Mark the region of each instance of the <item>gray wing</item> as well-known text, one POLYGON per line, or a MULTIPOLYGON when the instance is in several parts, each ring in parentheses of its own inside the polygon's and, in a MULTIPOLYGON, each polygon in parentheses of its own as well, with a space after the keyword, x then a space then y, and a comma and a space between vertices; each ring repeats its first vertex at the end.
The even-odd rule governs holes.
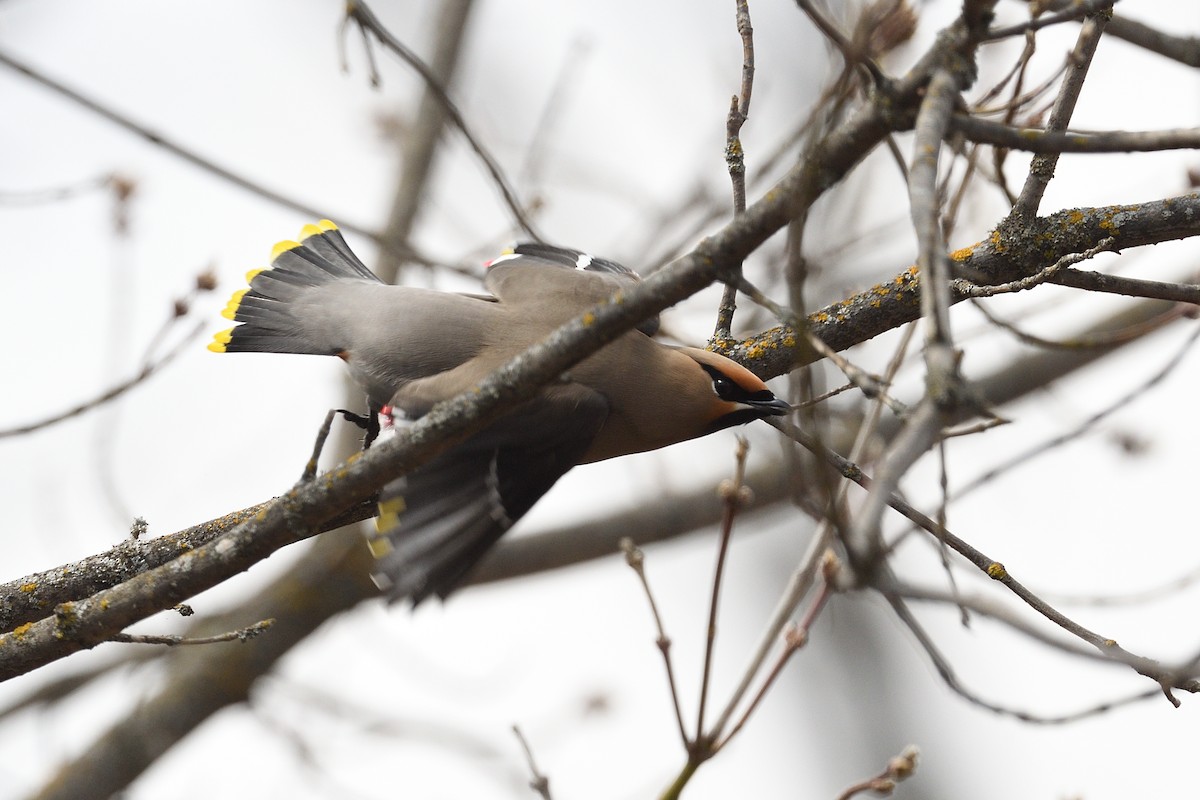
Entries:
MULTIPOLYGON (((484 285, 503 302, 533 308, 549 309, 556 305, 566 308, 573 315, 606 301, 615 293, 641 281, 636 272, 617 262, 593 256, 578 250, 537 243, 521 243, 509 252, 488 263, 484 285)), ((659 317, 654 315, 636 328, 649 336, 655 335, 659 328, 659 317)))
POLYGON ((433 593, 445 598, 463 579, 490 547, 547 492, 560 477, 578 463, 608 416, 608 401, 601 394, 575 383, 555 387, 409 474, 385 486, 380 497, 377 530, 368 541, 377 558, 374 579, 392 602, 409 597, 415 605, 433 593))

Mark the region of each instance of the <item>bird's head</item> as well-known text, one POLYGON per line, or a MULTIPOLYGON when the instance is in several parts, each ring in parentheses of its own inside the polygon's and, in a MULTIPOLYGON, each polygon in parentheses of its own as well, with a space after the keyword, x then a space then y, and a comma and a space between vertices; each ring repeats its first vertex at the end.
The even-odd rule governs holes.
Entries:
POLYGON ((719 354, 696 348, 679 348, 683 353, 695 361, 708 377, 711 383, 712 394, 708 402, 708 426, 704 434, 743 424, 769 416, 780 416, 788 413, 792 408, 787 402, 776 397, 763 381, 743 366, 719 354))

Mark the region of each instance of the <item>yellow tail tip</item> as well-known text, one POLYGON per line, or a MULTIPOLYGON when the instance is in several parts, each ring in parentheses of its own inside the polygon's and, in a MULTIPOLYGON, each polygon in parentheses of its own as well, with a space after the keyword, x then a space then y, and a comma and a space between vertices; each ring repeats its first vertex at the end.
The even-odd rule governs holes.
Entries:
POLYGON ((300 242, 289 240, 284 240, 275 244, 271 251, 270 260, 272 263, 283 254, 291 250, 298 248, 302 246, 300 242))
POLYGON ((375 558, 381 558, 387 555, 393 549, 390 540, 384 536, 372 538, 367 540, 368 547, 375 558))
POLYGON ((212 342, 208 345, 207 349, 212 352, 221 353, 227 352, 226 345, 232 340, 233 329, 231 328, 215 333, 212 342))
POLYGON ((300 241, 303 242, 314 236, 319 236, 325 233, 338 230, 336 224, 327 219, 323 219, 314 224, 307 224, 303 226, 300 236, 300 241))
POLYGON ((377 513, 375 523, 377 533, 383 534, 397 526, 399 521, 399 517, 406 509, 406 503, 402 494, 377 503, 377 513))
POLYGON ((257 275, 265 271, 265 268, 259 268, 248 271, 245 275, 246 284, 250 284, 257 275))
POLYGON ((221 316, 232 321, 236 319, 236 314, 242 299, 249 290, 247 289, 242 289, 233 293, 225 308, 221 311, 221 316))

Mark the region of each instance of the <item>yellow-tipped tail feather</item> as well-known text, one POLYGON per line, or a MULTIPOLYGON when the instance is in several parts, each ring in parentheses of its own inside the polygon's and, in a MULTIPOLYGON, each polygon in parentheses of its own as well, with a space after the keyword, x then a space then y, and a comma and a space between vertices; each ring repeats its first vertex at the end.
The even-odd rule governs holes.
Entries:
POLYGON ((234 292, 224 309, 222 311, 220 315, 230 320, 235 320, 237 309, 240 304, 242 299, 249 290, 244 288, 234 292))
POLYGON ((232 329, 227 329, 214 334, 214 340, 208 345, 207 349, 213 352, 220 353, 226 352, 226 345, 231 341, 232 335, 232 329))
MULTIPOLYGON (((377 280, 348 248, 334 223, 328 220, 304 225, 299 235, 300 241, 286 240, 276 243, 270 252, 270 266, 246 273, 247 287, 233 292, 221 315, 240 325, 216 335, 208 349, 214 352, 278 352, 325 355, 337 353, 341 343, 331 340, 319 325, 309 325, 303 314, 293 313, 295 299, 302 295, 310 297, 336 296, 336 292, 322 296, 328 285, 347 280, 377 280)), ((326 312, 336 314, 338 309, 331 307, 326 312)))
POLYGON ((270 255, 270 260, 272 263, 281 255, 291 250, 296 249, 302 246, 300 242, 289 240, 284 240, 275 244, 270 255))
POLYGON ((325 219, 313 224, 307 224, 303 226, 300 236, 300 241, 303 242, 314 236, 318 236, 330 231, 334 231, 338 230, 336 225, 329 220, 325 219))
POLYGON ((398 524, 399 515, 405 511, 406 505, 404 497, 399 495, 378 503, 378 511, 376 519, 376 530, 382 533, 392 529, 398 524))

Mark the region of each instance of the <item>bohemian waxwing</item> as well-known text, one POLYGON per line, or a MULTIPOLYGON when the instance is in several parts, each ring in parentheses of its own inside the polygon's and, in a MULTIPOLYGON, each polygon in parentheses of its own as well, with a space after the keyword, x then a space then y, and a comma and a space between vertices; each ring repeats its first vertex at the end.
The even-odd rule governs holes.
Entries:
MULTIPOLYGON (((657 328, 656 318, 625 334, 571 369, 567 380, 548 386, 537 396, 381 491, 376 531, 368 542, 377 558, 375 579, 392 601, 410 597, 415 605, 433 592, 444 598, 495 542, 572 466, 661 447, 790 410, 758 377, 731 360, 701 349, 665 346, 650 338, 657 328)), ((216 352, 271 352, 339 356, 367 395, 370 411, 408 420, 419 418, 439 402, 471 389, 494 370, 639 277, 619 264, 573 250, 527 243, 488 263, 484 284, 490 295, 466 295, 384 284, 357 259, 331 221, 304 227, 299 242, 283 241, 272 249, 271 268, 248 274, 249 288, 235 293, 223 315, 241 324, 218 334, 208 348, 216 352)))

